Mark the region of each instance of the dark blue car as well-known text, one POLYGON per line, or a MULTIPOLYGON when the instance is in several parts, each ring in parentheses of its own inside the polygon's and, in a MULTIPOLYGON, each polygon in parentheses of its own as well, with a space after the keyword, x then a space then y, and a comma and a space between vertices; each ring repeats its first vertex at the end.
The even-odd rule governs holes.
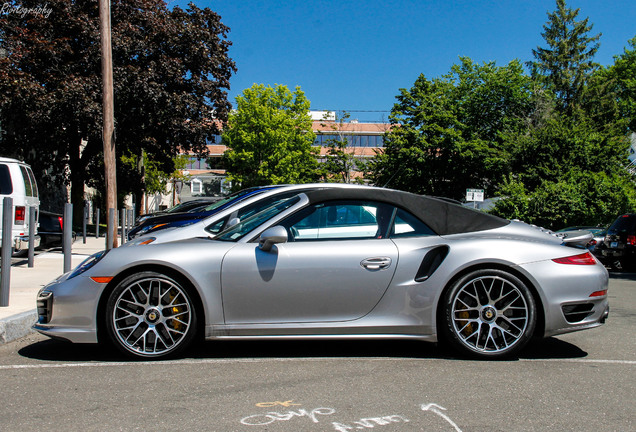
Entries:
POLYGON ((202 219, 214 214, 247 198, 278 187, 280 186, 266 186, 264 187, 254 187, 244 189, 233 194, 202 209, 190 212, 186 212, 168 213, 150 217, 141 221, 128 232, 128 239, 130 240, 139 236, 164 229, 188 225, 202 219))

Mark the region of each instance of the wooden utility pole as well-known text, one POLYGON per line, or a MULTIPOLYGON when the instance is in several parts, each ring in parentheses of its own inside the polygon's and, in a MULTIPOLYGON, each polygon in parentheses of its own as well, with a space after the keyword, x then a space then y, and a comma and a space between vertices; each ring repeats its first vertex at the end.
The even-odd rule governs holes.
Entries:
MULTIPOLYGON (((110 0, 99 0, 100 27, 101 41, 102 67, 103 89, 103 142, 106 188, 106 205, 107 211, 112 208, 117 215, 117 202, 116 198, 117 194, 116 177, 116 158, 114 136, 114 106, 113 73, 112 61, 110 0)), ((117 247, 117 223, 115 222, 107 227, 108 232, 113 240, 113 247, 117 247)))

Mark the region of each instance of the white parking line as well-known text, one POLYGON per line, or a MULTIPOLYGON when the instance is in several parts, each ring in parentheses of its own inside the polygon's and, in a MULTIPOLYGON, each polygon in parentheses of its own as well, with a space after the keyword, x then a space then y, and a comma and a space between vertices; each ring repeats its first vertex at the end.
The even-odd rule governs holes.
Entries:
MULTIPOLYGON (((421 359, 401 358, 397 359, 383 358, 358 358, 348 357, 346 358, 276 358, 233 359, 192 359, 161 361, 104 362, 68 363, 44 364, 32 364, 0 365, 0 370, 33 369, 62 368, 99 367, 144 366, 192 365, 207 364, 257 363, 272 362, 320 362, 341 360, 354 361, 418 361, 437 362, 441 359, 421 359)), ((553 362, 600 364, 631 365, 636 365, 636 361, 629 360, 585 359, 519 359, 520 362, 553 362)))

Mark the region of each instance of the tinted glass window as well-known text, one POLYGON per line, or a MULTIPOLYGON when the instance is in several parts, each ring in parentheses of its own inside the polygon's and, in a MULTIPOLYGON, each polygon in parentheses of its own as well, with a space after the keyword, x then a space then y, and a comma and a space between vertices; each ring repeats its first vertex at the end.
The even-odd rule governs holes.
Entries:
POLYGON ((9 170, 8 166, 5 164, 0 164, 0 194, 9 195, 13 193, 13 187, 9 170))
POLYGON ((24 183, 26 196, 32 197, 33 195, 33 191, 31 185, 31 181, 25 167, 24 166, 20 166, 20 172, 21 172, 24 183))
POLYGON ((218 234, 229 220, 229 216, 224 218, 206 227, 205 229, 212 234, 218 234))
POLYGON ((336 201, 332 202, 317 204, 288 219, 282 223, 288 230, 290 240, 298 241, 365 239, 382 238, 386 236, 394 208, 386 204, 363 201, 336 201))
POLYGON ((32 197, 38 197, 39 193, 36 180, 32 171, 30 168, 26 168, 29 178, 31 182, 33 193, 32 197))
POLYGON ((616 220, 608 230, 611 233, 619 233, 624 232, 633 231, 636 224, 636 215, 623 215, 616 220))
POLYGON ((394 238, 436 235, 428 226, 411 214, 399 208, 396 214, 390 237, 394 238))

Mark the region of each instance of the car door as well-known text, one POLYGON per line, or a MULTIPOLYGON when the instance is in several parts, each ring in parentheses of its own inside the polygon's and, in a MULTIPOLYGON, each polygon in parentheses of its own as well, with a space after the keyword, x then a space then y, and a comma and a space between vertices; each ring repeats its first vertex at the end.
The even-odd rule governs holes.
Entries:
POLYGON ((227 324, 273 323, 302 323, 355 320, 369 313, 379 301, 389 286, 397 265, 398 255, 396 245, 380 233, 384 230, 379 213, 386 212, 385 204, 347 201, 315 205, 281 222, 288 232, 289 241, 277 245, 265 253, 256 243, 242 243, 231 249, 223 260, 222 271, 222 285, 225 320, 227 324))

